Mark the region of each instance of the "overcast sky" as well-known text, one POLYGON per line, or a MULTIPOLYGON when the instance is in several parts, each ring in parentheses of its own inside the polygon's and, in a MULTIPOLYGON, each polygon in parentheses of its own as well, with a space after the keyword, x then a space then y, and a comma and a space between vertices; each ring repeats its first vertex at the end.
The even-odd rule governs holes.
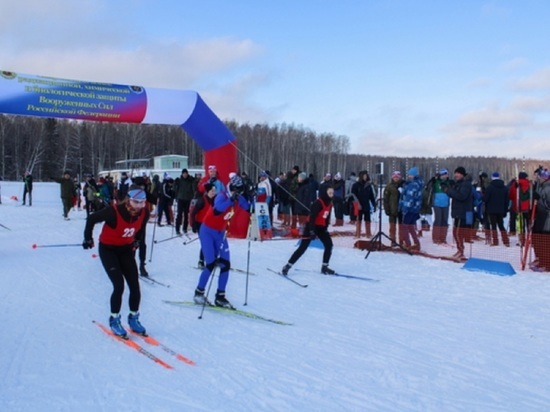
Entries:
POLYGON ((550 159, 550 2, 545 0, 504 1, 384 0, 317 0, 164 0, 0 0, 0 70, 81 80, 140 85, 151 88, 195 89, 222 120, 268 124, 293 123, 315 131, 349 136, 352 153, 415 156, 481 155, 550 159))

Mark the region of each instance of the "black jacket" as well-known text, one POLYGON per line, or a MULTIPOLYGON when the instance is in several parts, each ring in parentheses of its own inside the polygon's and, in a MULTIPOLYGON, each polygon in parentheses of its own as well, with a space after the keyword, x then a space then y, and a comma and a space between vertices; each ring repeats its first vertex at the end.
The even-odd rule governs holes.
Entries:
POLYGON ((462 179, 457 181, 451 186, 445 188, 444 190, 452 200, 451 213, 452 218, 466 220, 466 216, 468 212, 473 212, 473 189, 471 177, 466 176, 462 179))
POLYGON ((509 191, 503 180, 499 179, 491 181, 486 190, 484 195, 483 200, 485 204, 485 213, 490 214, 500 214, 504 216, 507 214, 509 201, 508 195, 509 191))

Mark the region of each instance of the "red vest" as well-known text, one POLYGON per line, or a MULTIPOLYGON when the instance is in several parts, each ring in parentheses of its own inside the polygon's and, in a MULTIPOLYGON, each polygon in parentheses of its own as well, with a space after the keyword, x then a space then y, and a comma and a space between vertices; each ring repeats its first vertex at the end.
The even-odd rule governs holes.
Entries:
POLYGON ((195 220, 200 223, 204 222, 205 217, 207 213, 212 207, 211 202, 210 204, 211 200, 205 193, 203 196, 204 204, 203 208, 196 213, 195 216, 195 220))
POLYGON ((215 209, 211 205, 206 213, 204 218, 203 223, 204 224, 211 228, 219 231, 223 231, 227 229, 228 222, 234 214, 234 206, 230 207, 222 213, 218 215, 213 214, 215 209))
POLYGON ((135 239, 135 236, 142 226, 146 211, 142 210, 135 221, 131 222, 127 222, 120 213, 117 206, 112 207, 114 208, 116 215, 116 225, 114 229, 107 224, 104 224, 101 232, 99 238, 100 243, 113 246, 120 246, 129 245, 133 243, 135 239))
POLYGON ((324 203, 322 199, 320 198, 319 198, 315 201, 319 201, 321 203, 322 207, 321 211, 316 216, 314 224, 317 226, 327 226, 327 217, 330 216, 332 206, 332 202, 331 201, 328 205, 324 203))

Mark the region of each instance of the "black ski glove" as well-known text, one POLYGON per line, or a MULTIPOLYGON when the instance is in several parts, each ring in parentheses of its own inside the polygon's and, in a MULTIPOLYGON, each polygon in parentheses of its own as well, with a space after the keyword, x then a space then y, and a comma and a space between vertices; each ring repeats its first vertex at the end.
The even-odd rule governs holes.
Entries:
POLYGON ((239 193, 235 191, 236 192, 233 192, 231 196, 231 200, 234 202, 238 200, 240 194, 239 193))
POLYGON ((90 240, 84 240, 82 244, 84 250, 85 249, 92 249, 94 247, 94 243, 93 239, 88 239, 90 240))

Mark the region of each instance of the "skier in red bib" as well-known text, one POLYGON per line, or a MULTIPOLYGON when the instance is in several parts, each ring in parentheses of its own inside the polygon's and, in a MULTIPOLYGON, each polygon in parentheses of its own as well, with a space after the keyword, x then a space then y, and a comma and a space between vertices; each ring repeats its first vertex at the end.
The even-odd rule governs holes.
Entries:
POLYGON ((131 187, 127 194, 126 199, 114 206, 110 206, 89 215, 85 226, 83 248, 88 250, 94 246, 93 235, 93 228, 98 223, 105 222, 99 237, 99 256, 106 272, 113 285, 113 290, 110 300, 111 315, 109 319, 112 332, 116 335, 125 338, 128 334, 121 324, 121 317, 120 313, 125 280, 129 288, 129 308, 128 323, 132 331, 146 336, 146 331, 139 321, 139 308, 141 296, 138 270, 135 259, 135 251, 142 239, 149 216, 149 212, 146 207, 146 194, 144 190, 138 187, 131 187))
POLYGON ((319 197, 312 204, 309 219, 304 229, 303 237, 297 250, 292 255, 282 270, 282 275, 287 275, 293 264, 295 264, 307 249, 312 240, 318 237, 324 246, 323 261, 321 269, 321 273, 328 275, 334 275, 335 271, 328 266, 332 252, 333 244, 331 237, 327 229, 330 221, 332 206, 332 201, 334 194, 334 190, 332 186, 326 186, 325 191, 321 190, 319 197))

